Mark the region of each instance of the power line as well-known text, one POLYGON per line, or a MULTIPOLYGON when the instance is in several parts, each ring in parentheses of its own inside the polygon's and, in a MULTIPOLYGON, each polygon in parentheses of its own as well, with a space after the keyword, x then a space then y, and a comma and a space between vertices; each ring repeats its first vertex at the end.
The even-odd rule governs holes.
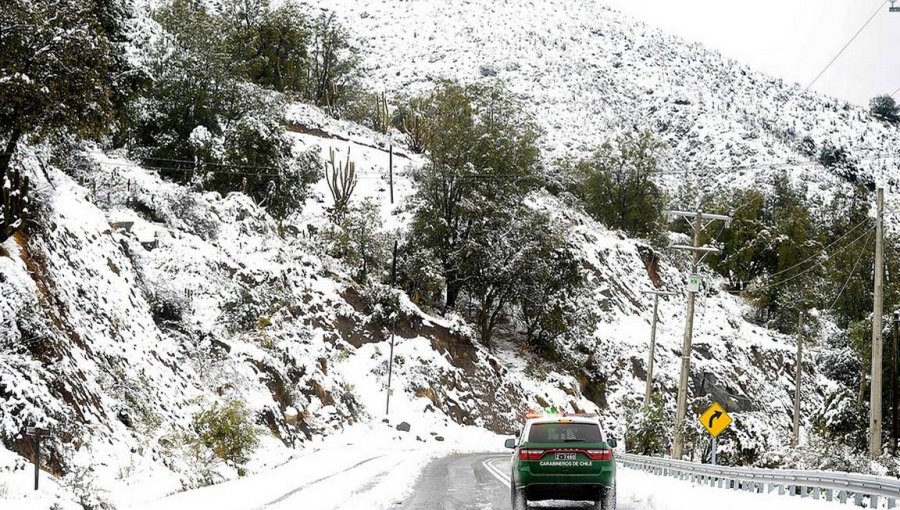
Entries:
POLYGON ((871 241, 871 238, 869 238, 864 245, 857 259, 854 264, 848 277, 839 291, 837 295, 827 310, 830 311, 832 310, 848 286, 850 282, 856 274, 856 271, 860 262, 865 254, 871 241))
POLYGON ((883 1, 872 15, 853 36, 842 48, 817 76, 810 83, 806 88, 807 92, 821 77, 837 60, 865 29, 883 9, 888 4, 888 0, 883 1))
POLYGON ((829 250, 860 227, 868 222, 868 217, 850 229, 841 236, 821 250, 800 262, 792 266, 777 272, 769 276, 771 278, 781 275, 807 263, 829 250))
POLYGON ((749 291, 765 291, 780 286, 796 279, 822 266, 833 257, 841 253, 861 239, 873 231, 876 228, 873 226, 848 244, 842 247, 830 255, 826 256, 825 259, 810 267, 803 271, 778 282, 758 288, 752 289, 749 291))

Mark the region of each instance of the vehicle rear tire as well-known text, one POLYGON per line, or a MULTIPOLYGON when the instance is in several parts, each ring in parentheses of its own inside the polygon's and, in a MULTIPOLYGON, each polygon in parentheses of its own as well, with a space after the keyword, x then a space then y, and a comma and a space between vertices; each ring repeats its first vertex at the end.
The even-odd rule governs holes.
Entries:
POLYGON ((596 506, 597 510, 616 510, 617 501, 616 496, 616 486, 614 485, 611 487, 607 488, 604 490, 600 500, 596 506))
POLYGON ((528 506, 527 498, 525 496, 524 491, 518 489, 513 485, 511 488, 511 506, 512 510, 527 510, 528 506))

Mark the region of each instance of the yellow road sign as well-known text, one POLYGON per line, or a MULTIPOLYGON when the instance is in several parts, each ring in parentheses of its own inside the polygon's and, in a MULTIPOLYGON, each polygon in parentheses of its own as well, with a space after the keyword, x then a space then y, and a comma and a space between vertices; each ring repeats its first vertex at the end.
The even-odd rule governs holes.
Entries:
POLYGON ((732 419, 722 406, 718 403, 714 403, 699 417, 699 421, 712 437, 717 437, 732 423, 732 419))

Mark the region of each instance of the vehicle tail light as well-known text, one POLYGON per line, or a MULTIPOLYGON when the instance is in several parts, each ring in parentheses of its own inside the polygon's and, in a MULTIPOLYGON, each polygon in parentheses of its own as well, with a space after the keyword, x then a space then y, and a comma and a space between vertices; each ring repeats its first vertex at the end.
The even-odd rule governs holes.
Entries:
POLYGON ((531 461, 540 460, 544 454, 544 450, 537 450, 521 449, 518 453, 520 460, 531 461))
POLYGON ((608 449, 592 449, 590 450, 585 450, 585 454, 592 460, 600 460, 607 461, 612 459, 612 450, 608 449))

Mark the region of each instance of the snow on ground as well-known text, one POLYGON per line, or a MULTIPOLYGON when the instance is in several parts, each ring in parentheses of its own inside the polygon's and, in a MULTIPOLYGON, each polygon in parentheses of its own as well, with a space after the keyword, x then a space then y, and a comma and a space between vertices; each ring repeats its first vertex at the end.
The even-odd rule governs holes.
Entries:
POLYGON ((700 508, 726 508, 730 510, 758 510, 762 508, 773 508, 789 510, 834 510, 835 504, 820 500, 804 499, 772 494, 759 494, 713 487, 667 477, 653 475, 637 470, 619 468, 617 474, 618 510, 696 510, 700 508))
POLYGON ((217 485, 178 494, 146 504, 130 507, 136 510, 192 510, 198 508, 215 508, 219 510, 245 510, 263 507, 274 509, 332 510, 357 508, 364 502, 366 508, 376 509, 387 508, 396 501, 401 500, 410 492, 423 467, 432 460, 442 455, 502 450, 504 438, 487 432, 480 428, 455 426, 431 428, 413 419, 410 432, 399 432, 392 424, 380 423, 353 426, 339 434, 314 441, 288 462, 270 471, 217 485), (424 430, 441 430, 443 441, 437 441, 424 430), (416 432, 428 438, 427 442, 419 441, 416 432))
POLYGON ((24 459, 0 446, 0 507, 4 510, 23 510, 50 509, 54 504, 59 505, 59 510, 82 510, 81 506, 71 492, 60 486, 54 478, 46 473, 40 473, 39 491, 33 491, 34 477, 33 464, 29 463, 24 459))

